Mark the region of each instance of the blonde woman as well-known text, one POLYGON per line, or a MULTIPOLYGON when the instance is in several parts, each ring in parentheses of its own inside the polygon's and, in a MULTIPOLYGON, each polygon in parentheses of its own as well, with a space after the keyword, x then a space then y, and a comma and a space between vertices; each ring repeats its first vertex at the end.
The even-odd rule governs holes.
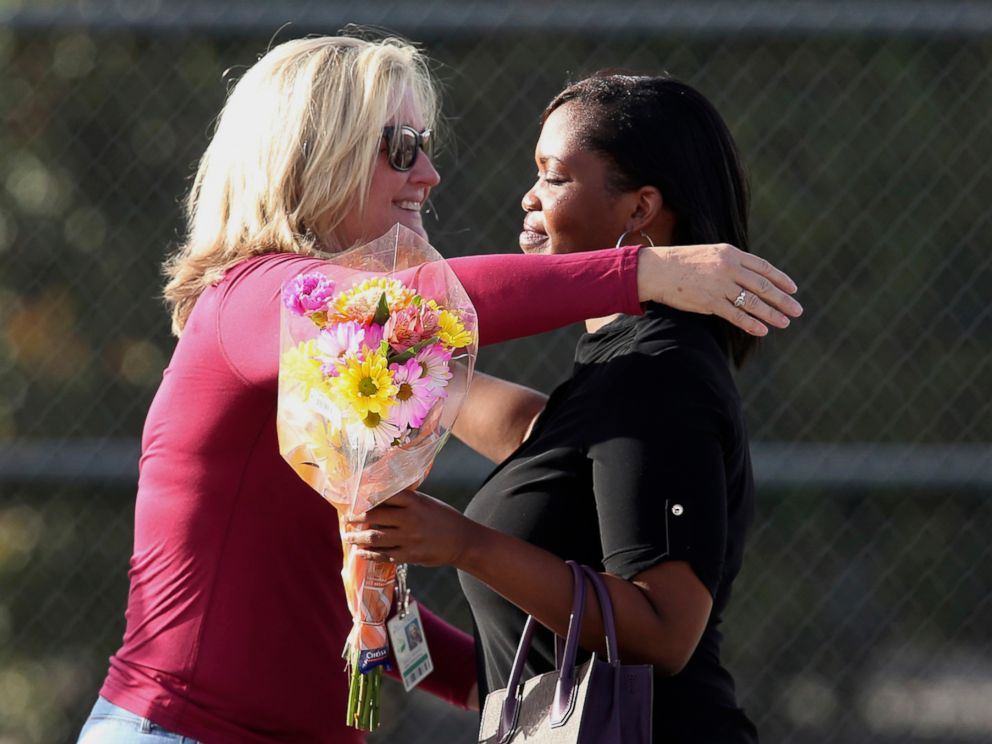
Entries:
MULTIPOLYGON (((347 682, 340 656, 350 621, 339 575, 341 558, 336 514, 280 459, 275 428, 279 293, 284 281, 319 264, 320 256, 378 237, 397 222, 425 235, 420 210, 439 178, 427 152, 438 101, 422 54, 405 42, 337 37, 290 41, 273 48, 234 85, 199 168, 188 202, 189 236, 168 264, 166 293, 178 342, 145 422, 137 497, 126 630, 80 742, 207 742, 211 744, 359 742, 363 735, 343 725, 347 682)), ((640 312, 639 301, 663 300, 689 311, 720 314, 759 336, 768 330, 761 321, 783 328, 799 306, 781 290, 795 291, 790 279, 763 261, 724 244, 682 250, 622 248, 572 256, 492 256, 452 260, 452 265, 477 307, 483 344, 540 332, 590 316, 640 312), (748 302, 733 304, 743 289, 748 302)), ((425 632, 438 666, 423 686, 458 706, 475 706, 472 639, 425 611, 425 632)))

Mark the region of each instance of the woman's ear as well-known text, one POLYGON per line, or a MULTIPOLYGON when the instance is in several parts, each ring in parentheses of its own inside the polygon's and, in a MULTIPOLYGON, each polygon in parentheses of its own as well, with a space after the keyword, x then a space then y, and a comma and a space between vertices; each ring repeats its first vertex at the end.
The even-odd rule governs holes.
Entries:
POLYGON ((632 207, 627 223, 627 231, 632 234, 640 233, 648 237, 657 245, 670 245, 673 238, 675 219, 674 215, 666 206, 661 192, 655 186, 644 186, 632 194, 633 198, 632 207))
POLYGON ((661 193, 655 186, 643 186, 634 193, 635 198, 628 222, 630 232, 645 230, 659 218, 664 208, 664 201, 661 193))

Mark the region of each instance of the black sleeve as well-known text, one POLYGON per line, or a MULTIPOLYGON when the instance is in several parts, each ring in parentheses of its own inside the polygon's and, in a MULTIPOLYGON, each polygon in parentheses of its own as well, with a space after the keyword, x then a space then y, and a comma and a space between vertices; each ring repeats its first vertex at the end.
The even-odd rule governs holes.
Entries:
POLYGON ((686 560, 713 596, 717 590, 723 565, 727 538, 727 493, 721 429, 724 418, 718 397, 669 355, 629 359, 609 376, 616 381, 597 407, 598 422, 589 447, 605 570, 627 579, 665 560, 686 560))

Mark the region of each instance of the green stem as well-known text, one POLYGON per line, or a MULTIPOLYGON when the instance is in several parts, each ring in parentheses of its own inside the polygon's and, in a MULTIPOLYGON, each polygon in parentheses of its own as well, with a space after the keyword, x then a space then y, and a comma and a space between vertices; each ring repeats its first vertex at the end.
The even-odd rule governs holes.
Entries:
POLYGON ((380 666, 374 670, 372 697, 370 719, 370 731, 375 731, 379 725, 380 701, 380 692, 382 677, 382 667, 380 666))
POLYGON ((372 700, 372 687, 373 683, 372 676, 372 672, 366 672, 362 677, 362 711, 359 715, 358 727, 364 731, 369 731, 369 725, 371 724, 372 700))
POLYGON ((387 360, 389 364, 396 363, 401 364, 411 359, 422 349, 431 344, 436 343, 440 337, 435 335, 419 342, 406 351, 401 353, 388 356, 387 360))
POLYGON ((364 675, 359 671, 358 657, 354 655, 352 665, 350 681, 347 717, 346 722, 349 726, 367 731, 373 731, 379 726, 380 714, 381 682, 384 669, 379 665, 364 675))
POLYGON ((360 674, 356 657, 353 653, 351 661, 351 669, 348 704, 346 718, 346 725, 354 727, 356 724, 356 716, 358 709, 360 681, 360 674))
POLYGON ((357 728, 368 731, 367 722, 367 708, 369 697, 369 674, 360 674, 359 706, 357 728))

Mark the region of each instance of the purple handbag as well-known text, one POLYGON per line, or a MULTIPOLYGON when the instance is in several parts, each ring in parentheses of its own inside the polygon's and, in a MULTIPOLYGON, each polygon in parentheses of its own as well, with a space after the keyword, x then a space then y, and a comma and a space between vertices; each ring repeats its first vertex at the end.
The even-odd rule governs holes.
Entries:
POLYGON ((574 581, 573 603, 566 639, 556 638, 556 670, 522 682, 521 677, 536 625, 534 617, 528 616, 506 688, 492 692, 485 699, 479 736, 479 744, 515 744, 520 741, 540 744, 650 744, 652 735, 653 668, 649 665, 622 665, 619 660, 612 604, 603 580, 595 570, 569 562, 574 581), (591 579, 601 608, 607 644, 607 660, 595 655, 579 667, 575 663, 583 617, 586 589, 584 577, 591 579))

